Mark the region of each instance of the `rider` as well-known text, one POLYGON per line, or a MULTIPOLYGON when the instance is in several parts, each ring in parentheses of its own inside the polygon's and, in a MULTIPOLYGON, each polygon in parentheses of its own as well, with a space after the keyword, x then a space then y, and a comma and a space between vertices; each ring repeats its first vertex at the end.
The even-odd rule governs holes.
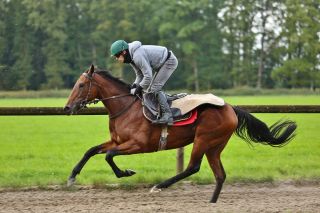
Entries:
POLYGON ((172 114, 169 106, 167 102, 167 98, 165 94, 162 90, 162 88, 173 72, 174 72, 178 65, 178 61, 174 54, 169 50, 165 47, 161 46, 149 45, 144 45, 139 41, 135 41, 129 44, 123 40, 116 40, 111 46, 111 55, 115 57, 119 62, 123 63, 130 64, 135 72, 136 78, 134 82, 131 87, 131 94, 135 95, 141 93, 142 91, 147 92, 151 92, 155 94, 159 103, 162 117, 157 120, 153 123, 161 124, 165 124, 172 125, 173 121, 172 114), (157 72, 153 80, 152 79, 153 72, 151 71, 157 72))

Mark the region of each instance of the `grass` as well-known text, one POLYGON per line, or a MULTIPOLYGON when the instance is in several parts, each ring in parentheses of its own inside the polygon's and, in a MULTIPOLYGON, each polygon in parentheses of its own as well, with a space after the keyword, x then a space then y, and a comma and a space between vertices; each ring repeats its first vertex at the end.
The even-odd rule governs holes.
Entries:
POLYGON ((228 96, 224 98, 225 101, 233 105, 320 105, 320 96, 314 95, 304 96, 306 95, 284 95, 286 96, 280 95, 271 95, 269 96, 228 96))
MULTIPOLYGON (((7 117, 3 116, 0 120, 0 187, 17 187, 37 185, 42 186, 53 184, 64 184, 73 168, 88 148, 103 142, 109 138, 108 127, 108 118, 104 116, 13 116, 7 117)), ((296 121, 298 125, 297 137, 293 141, 283 148, 275 148, 259 145, 252 148, 235 136, 231 139, 222 155, 222 159, 227 175, 227 182, 295 180, 320 180, 320 144, 317 132, 320 128, 320 114, 254 114, 260 119, 269 124, 269 125, 281 118, 289 118, 296 121)), ((78 177, 78 183, 85 184, 103 185, 109 183, 133 184, 138 183, 155 183, 175 175, 176 164, 176 150, 171 150, 157 153, 115 157, 115 161, 121 169, 134 169, 138 174, 128 178, 117 179, 104 159, 104 155, 94 156, 86 165, 78 177)), ((226 101, 234 105, 247 104, 319 104, 319 96, 290 96, 285 98, 281 96, 247 96, 243 97, 226 97, 226 101)), ((0 106, 63 106, 67 100, 63 98, 45 99, 0 99, 0 106)), ((187 179, 199 183, 212 183, 214 178, 206 160, 204 159, 200 172, 187 179)), ((185 165, 188 162, 192 146, 187 146, 185 152, 185 165)))
MULTIPOLYGON (((315 91, 311 91, 310 88, 303 88, 287 89, 283 88, 273 89, 260 89, 249 87, 235 87, 237 88, 225 89, 218 89, 204 90, 200 93, 212 93, 221 96, 263 96, 278 95, 282 96, 291 95, 301 95, 305 96, 314 95, 320 95, 320 90, 316 89, 315 91)), ((0 91, 0 99, 6 98, 10 99, 17 98, 27 99, 30 98, 67 98, 70 92, 70 89, 66 89, 62 90, 44 90, 34 91, 30 90, 12 91, 0 91)), ((188 91, 179 89, 181 90, 170 91, 168 92, 172 93, 186 92, 190 93, 194 93, 194 91, 188 91)))
MULTIPOLYGON (((233 105, 265 105, 263 104, 276 105, 320 105, 320 99, 319 101, 320 96, 314 95, 309 95, 307 96, 303 95, 299 95, 291 96, 293 95, 285 96, 281 96, 271 95, 269 96, 229 96, 223 97, 225 101, 233 105)), ((0 99, 0 107, 58 107, 62 107, 67 103, 67 98, 36 98, 30 99, 26 98, 22 99, 18 98, 8 98, 4 99, 0 99)))

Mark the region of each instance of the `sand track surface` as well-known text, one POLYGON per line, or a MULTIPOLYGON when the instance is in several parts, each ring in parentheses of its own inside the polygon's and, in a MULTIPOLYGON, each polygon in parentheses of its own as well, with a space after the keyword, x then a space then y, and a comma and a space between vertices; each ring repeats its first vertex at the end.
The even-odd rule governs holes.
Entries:
POLYGON ((57 213, 62 212, 125 212, 207 212, 309 212, 320 212, 320 183, 306 184, 294 184, 290 183, 270 184, 241 184, 225 185, 216 204, 209 203, 215 185, 198 185, 187 183, 182 183, 157 193, 149 193, 150 188, 144 187, 138 187, 134 189, 103 188, 83 187, 79 186, 71 190, 67 190, 60 187, 54 187, 47 189, 37 189, 39 188, 14 190, 6 189, 0 189, 0 212, 10 213, 11 212, 53 212, 57 213))

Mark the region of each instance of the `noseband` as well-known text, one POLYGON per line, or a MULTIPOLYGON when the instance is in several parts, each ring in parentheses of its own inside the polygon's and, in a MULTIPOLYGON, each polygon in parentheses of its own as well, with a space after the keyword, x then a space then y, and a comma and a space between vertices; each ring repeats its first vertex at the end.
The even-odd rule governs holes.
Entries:
MULTIPOLYGON (((98 102, 108 100, 112 100, 128 96, 132 96, 132 94, 128 93, 129 94, 124 94, 113 96, 106 98, 99 99, 97 98, 93 100, 89 101, 88 100, 88 99, 90 96, 92 85, 93 84, 94 84, 100 88, 102 88, 102 86, 93 79, 92 75, 90 75, 87 73, 83 73, 82 75, 88 79, 90 83, 89 85, 89 89, 85 100, 81 101, 80 106, 82 108, 86 108, 88 104, 89 105, 93 103, 93 104, 97 104, 98 102)), ((135 96, 135 97, 131 103, 127 106, 118 112, 112 115, 109 115, 109 119, 113 119, 121 115, 129 109, 134 103, 137 100, 137 96, 135 96)), ((81 94, 80 92, 79 97, 81 94)))

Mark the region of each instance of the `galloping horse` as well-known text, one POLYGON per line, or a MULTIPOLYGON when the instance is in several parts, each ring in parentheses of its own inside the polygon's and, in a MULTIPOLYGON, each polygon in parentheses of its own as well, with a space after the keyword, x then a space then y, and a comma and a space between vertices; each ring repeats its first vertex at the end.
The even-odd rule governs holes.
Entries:
MULTIPOLYGON (((136 173, 131 170, 120 170, 113 160, 114 156, 153 152, 158 151, 159 141, 162 127, 159 125, 154 125, 144 117, 141 100, 136 96, 130 95, 130 85, 112 76, 106 71, 95 70, 93 64, 89 69, 82 74, 75 84, 64 109, 67 114, 75 113, 79 110, 95 100, 102 101, 108 112, 109 116, 109 128, 111 139, 103 144, 90 148, 84 155, 78 164, 74 168, 68 180, 68 185, 72 185, 85 164, 93 156, 97 154, 106 154, 106 160, 118 178, 131 176, 136 173)), ((234 133, 249 143, 255 142, 276 147, 280 147, 288 143, 295 136, 294 132, 297 126, 293 121, 278 121, 269 128, 266 124, 245 111, 227 104, 221 107, 216 107, 212 105, 205 104, 198 107, 198 119, 192 124, 181 126, 172 126, 168 127, 168 136, 166 149, 174 149, 185 146, 193 142, 193 146, 190 160, 186 169, 181 173, 160 183, 152 188, 155 190, 160 190, 169 186, 199 171, 203 157, 205 154, 216 180, 216 185, 210 202, 216 203, 226 177, 226 175, 220 157, 222 151, 233 133, 234 133)))

